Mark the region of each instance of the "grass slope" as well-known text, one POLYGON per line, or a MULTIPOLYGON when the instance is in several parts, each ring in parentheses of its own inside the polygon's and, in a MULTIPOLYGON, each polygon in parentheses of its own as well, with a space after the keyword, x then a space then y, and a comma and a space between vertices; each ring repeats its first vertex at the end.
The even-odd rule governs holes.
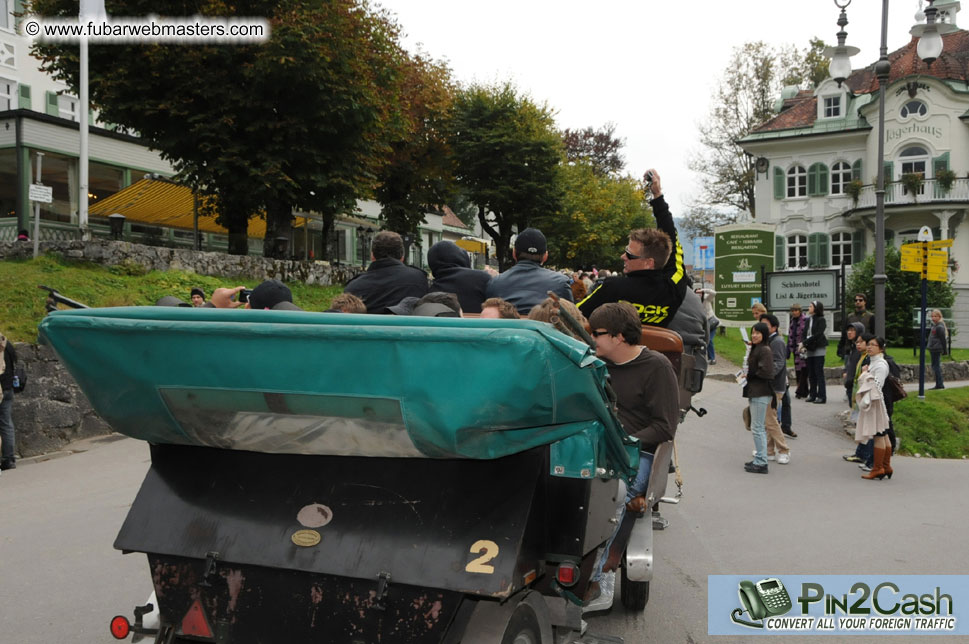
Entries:
MULTIPOLYGON (((141 305, 150 305, 165 295, 174 295, 187 302, 191 288, 200 287, 209 295, 216 287, 245 285, 250 288, 258 284, 260 280, 234 279, 198 275, 190 272, 174 270, 164 272, 154 271, 146 273, 138 266, 122 266, 106 267, 92 263, 69 261, 59 256, 50 255, 23 261, 0 261, 0 292, 3 302, 0 312, 0 330, 12 340, 20 342, 36 342, 37 327, 45 314, 45 292, 36 287, 41 284, 57 289, 62 295, 94 307, 141 305)), ((307 310, 320 311, 327 309, 333 297, 342 292, 342 286, 317 286, 296 282, 287 284, 292 290, 295 304, 307 310)))

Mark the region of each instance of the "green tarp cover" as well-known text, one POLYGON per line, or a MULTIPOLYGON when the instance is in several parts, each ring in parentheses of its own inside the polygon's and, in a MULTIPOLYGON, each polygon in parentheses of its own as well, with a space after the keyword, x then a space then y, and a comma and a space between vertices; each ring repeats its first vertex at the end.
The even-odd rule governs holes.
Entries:
POLYGON ((586 345, 555 331, 550 325, 532 321, 383 316, 301 312, 138 307, 54 311, 40 325, 40 339, 52 347, 102 418, 118 432, 154 443, 185 444, 274 453, 493 459, 549 443, 553 475, 590 478, 601 468, 619 477, 635 472, 639 443, 627 436, 604 400, 605 366, 586 345))

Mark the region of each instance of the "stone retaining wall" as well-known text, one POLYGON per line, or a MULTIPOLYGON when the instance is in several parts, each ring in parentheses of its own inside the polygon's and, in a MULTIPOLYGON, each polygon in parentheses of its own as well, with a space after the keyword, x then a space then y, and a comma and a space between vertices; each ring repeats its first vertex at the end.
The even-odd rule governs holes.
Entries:
MULTIPOLYGON (((360 266, 335 265, 322 261, 303 261, 271 259, 255 256, 239 256, 216 252, 204 252, 185 249, 159 247, 120 241, 96 239, 88 241, 71 240, 39 242, 40 253, 55 252, 68 258, 111 266, 137 264, 148 270, 166 271, 172 269, 190 271, 202 275, 259 279, 275 279, 325 285, 344 284, 362 270, 360 266)), ((0 259, 27 259, 32 257, 33 244, 23 242, 0 242, 0 259)))
POLYGON ((27 386, 23 392, 15 395, 12 408, 12 414, 15 427, 16 451, 19 457, 34 456, 59 450, 69 443, 80 439, 111 433, 110 427, 98 417, 70 374, 63 367, 51 349, 45 346, 16 342, 15 347, 19 361, 23 364, 28 375, 27 386))

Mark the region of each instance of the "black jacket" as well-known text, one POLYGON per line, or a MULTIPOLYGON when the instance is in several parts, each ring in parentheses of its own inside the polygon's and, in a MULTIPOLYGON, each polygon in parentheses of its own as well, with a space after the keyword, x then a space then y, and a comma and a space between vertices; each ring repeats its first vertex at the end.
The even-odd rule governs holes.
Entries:
POLYGON ((442 241, 433 245, 428 252, 428 263, 434 278, 429 290, 457 294, 462 310, 469 313, 481 313, 481 303, 487 298, 485 293, 492 277, 486 272, 471 268, 468 253, 451 241, 442 241))
POLYGON ((520 260, 516 265, 490 280, 487 289, 487 297, 499 297, 513 304, 521 315, 527 315, 532 308, 546 299, 548 291, 552 291, 562 298, 572 302, 573 298, 569 278, 561 273, 543 268, 539 263, 529 260, 520 260))
POLYGON ((610 302, 627 301, 638 309, 642 324, 668 327, 684 299, 688 285, 688 280, 685 272, 683 252, 668 205, 662 195, 651 202, 658 229, 668 233, 672 243, 672 252, 665 266, 659 269, 634 271, 622 276, 607 279, 577 306, 587 318, 599 306, 610 302))
POLYGON ((805 349, 812 350, 827 346, 828 342, 825 332, 826 328, 826 321, 823 315, 816 315, 811 317, 808 323, 811 330, 810 335, 806 336, 803 342, 805 349))
POLYGON ((367 306, 367 313, 387 314, 387 307, 395 305, 407 296, 421 297, 428 293, 428 283, 426 274, 420 269, 406 265, 396 259, 384 258, 372 262, 366 272, 356 276, 347 283, 344 291, 362 299, 367 306))
POLYGON ((13 383, 14 371, 17 360, 16 352, 13 346, 13 342, 8 338, 6 346, 3 352, 3 359, 5 363, 5 369, 0 376, 0 390, 8 391, 13 389, 13 383))

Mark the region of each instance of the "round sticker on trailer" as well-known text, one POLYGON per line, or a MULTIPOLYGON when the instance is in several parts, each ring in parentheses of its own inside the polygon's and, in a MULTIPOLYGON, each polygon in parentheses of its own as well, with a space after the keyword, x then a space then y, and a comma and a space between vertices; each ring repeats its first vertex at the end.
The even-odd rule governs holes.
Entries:
POLYGON ((318 503, 312 503, 301 508, 297 515, 297 521, 303 526, 307 528, 319 528, 328 524, 333 519, 333 513, 329 507, 318 503))
POLYGON ((315 546, 320 543, 321 537, 319 533, 314 530, 299 530, 292 535, 291 539, 294 544, 301 547, 310 547, 315 546))

